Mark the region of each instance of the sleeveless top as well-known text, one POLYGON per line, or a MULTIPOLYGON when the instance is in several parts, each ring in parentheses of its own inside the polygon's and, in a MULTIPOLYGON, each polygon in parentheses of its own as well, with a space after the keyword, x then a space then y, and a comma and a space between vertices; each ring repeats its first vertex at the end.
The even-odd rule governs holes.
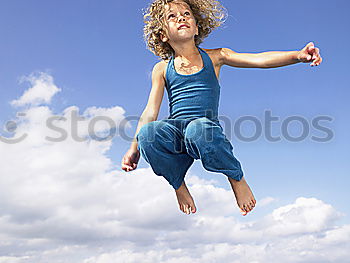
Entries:
POLYGON ((220 91, 220 86, 211 60, 208 54, 199 47, 197 47, 200 53, 203 63, 203 68, 199 71, 195 73, 187 75, 180 74, 176 72, 174 64, 174 54, 169 60, 166 71, 166 89, 168 94, 169 104, 169 115, 168 119, 194 119, 202 117, 206 117, 219 124, 218 117, 218 111, 220 91))

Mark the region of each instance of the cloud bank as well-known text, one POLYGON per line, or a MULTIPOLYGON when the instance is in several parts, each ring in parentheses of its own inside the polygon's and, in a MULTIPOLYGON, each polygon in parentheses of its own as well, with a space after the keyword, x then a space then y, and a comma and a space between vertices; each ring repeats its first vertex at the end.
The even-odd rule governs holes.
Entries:
MULTIPOLYGON (((106 155, 112 145, 112 140, 94 140, 89 137, 88 128, 95 116, 108 116, 117 125, 131 126, 123 123, 125 111, 120 107, 104 108, 88 107, 79 117, 84 119, 77 122, 77 130, 72 127, 73 112, 80 113, 77 106, 68 107, 58 115, 50 106, 52 99, 61 89, 55 85, 53 77, 45 73, 23 77, 31 85, 20 98, 11 102, 14 107, 28 107, 21 110, 24 115, 17 123, 17 127, 9 139, 18 138, 25 133, 27 137, 16 144, 0 142, 0 262, 13 263, 81 262, 86 263, 145 262, 186 263, 221 262, 348 262, 350 247, 350 225, 337 225, 338 220, 344 216, 329 204, 317 198, 297 197, 293 203, 284 205, 255 220, 242 219, 231 193, 212 182, 189 173, 186 178, 199 210, 196 214, 186 215, 179 211, 175 195, 167 182, 153 174, 151 168, 139 168, 127 174, 106 155), (61 131, 48 129, 46 122, 49 117, 58 116, 64 117, 55 119, 55 127, 60 127, 61 131), (77 131, 76 135, 84 140, 78 141, 73 138, 72 131, 77 131), (47 140, 46 137, 62 139, 57 141, 47 140), (62 137, 62 130, 68 133, 62 137)), ((111 126, 102 123, 95 125, 96 132, 102 134, 106 133, 111 126)), ((261 200, 261 206, 267 206, 275 200, 271 196, 261 200)), ((260 199, 255 209, 259 209, 260 199)))

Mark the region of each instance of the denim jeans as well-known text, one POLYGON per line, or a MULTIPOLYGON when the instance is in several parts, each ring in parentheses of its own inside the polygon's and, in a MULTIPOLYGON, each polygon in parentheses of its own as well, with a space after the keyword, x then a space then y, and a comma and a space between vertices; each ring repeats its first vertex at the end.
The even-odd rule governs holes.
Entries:
POLYGON ((141 155, 151 166, 153 171, 156 175, 163 176, 175 190, 180 187, 185 177, 187 171, 193 163, 195 159, 200 159, 204 168, 209 171, 222 173, 238 181, 243 177, 243 173, 240 162, 236 159, 233 153, 233 148, 230 142, 226 137, 220 124, 205 117, 193 119, 166 119, 149 122, 141 127, 136 137, 138 142, 138 149, 141 155))

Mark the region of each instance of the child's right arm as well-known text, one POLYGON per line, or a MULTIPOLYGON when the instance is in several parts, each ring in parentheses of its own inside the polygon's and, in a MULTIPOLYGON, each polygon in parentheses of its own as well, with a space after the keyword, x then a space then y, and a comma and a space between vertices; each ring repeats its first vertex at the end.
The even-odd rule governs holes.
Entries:
POLYGON ((136 136, 142 126, 150 122, 157 120, 158 116, 164 93, 165 82, 164 75, 164 71, 167 65, 165 61, 161 61, 154 65, 152 72, 152 88, 148 100, 147 104, 140 117, 134 137, 132 142, 130 148, 123 158, 122 165, 122 170, 129 171, 135 169, 137 165, 139 158, 138 144, 136 138, 136 136))
POLYGON ((154 65, 152 72, 152 88, 150 93, 147 104, 140 118, 135 134, 135 136, 130 148, 136 150, 137 150, 137 145, 136 136, 143 125, 152 121, 157 120, 164 93, 165 80, 163 75, 165 62, 161 61, 154 65))

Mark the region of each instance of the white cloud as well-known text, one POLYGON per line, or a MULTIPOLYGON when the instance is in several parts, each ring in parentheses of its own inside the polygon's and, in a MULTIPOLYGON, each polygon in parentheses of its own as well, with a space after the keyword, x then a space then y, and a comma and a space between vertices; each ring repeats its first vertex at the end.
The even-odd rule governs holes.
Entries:
POLYGON ((56 93, 62 91, 54 83, 52 76, 48 74, 43 72, 38 72, 40 73, 30 75, 26 77, 21 77, 21 82, 29 82, 32 86, 27 90, 24 93, 20 98, 11 102, 11 105, 16 106, 23 106, 27 104, 36 105, 44 103, 46 104, 50 103, 52 98, 56 93))
POLYGON ((22 257, 10 257, 4 256, 6 257, 0 257, 0 263, 18 263, 23 262, 29 258, 28 256, 22 257))
MULTIPOLYGON (((112 141, 95 141, 88 137, 84 142, 75 141, 72 137, 72 111, 80 112, 76 105, 65 109, 61 114, 65 119, 57 120, 55 125, 67 131, 67 138, 59 142, 46 141, 45 136, 58 137, 59 133, 47 128, 44 121, 55 115, 49 106, 33 105, 28 108, 13 137, 26 133, 28 137, 19 143, 13 144, 0 143, 0 243, 1 249, 0 262, 31 263, 82 262, 86 263, 145 262, 192 262, 273 262, 309 262, 345 262, 349 257, 350 245, 350 225, 336 225, 337 219, 342 215, 330 205, 316 198, 297 197, 295 202, 277 208, 266 215, 254 220, 241 216, 232 192, 221 188, 216 181, 208 181, 191 173, 187 174, 187 183, 198 207, 197 213, 187 216, 179 210, 174 191, 164 179, 155 175, 150 168, 140 168, 128 173, 121 171, 106 154, 112 145, 112 141)), ((95 116, 108 116, 117 126, 123 123, 125 110, 117 106, 110 108, 89 107, 79 116, 86 118, 77 124, 79 136, 86 136, 89 123, 95 116)), ((266 196, 261 203, 265 206, 275 200, 266 196)), ((99 132, 107 132, 110 126, 99 127, 99 132)), ((259 209, 259 201, 255 209, 259 209)))
POLYGON ((273 210, 272 216, 274 224, 269 228, 268 232, 277 235, 292 234, 314 232, 318 232, 327 229, 337 219, 342 215, 335 210, 332 206, 321 201, 315 198, 308 198, 300 197, 296 199, 295 203, 273 210))

